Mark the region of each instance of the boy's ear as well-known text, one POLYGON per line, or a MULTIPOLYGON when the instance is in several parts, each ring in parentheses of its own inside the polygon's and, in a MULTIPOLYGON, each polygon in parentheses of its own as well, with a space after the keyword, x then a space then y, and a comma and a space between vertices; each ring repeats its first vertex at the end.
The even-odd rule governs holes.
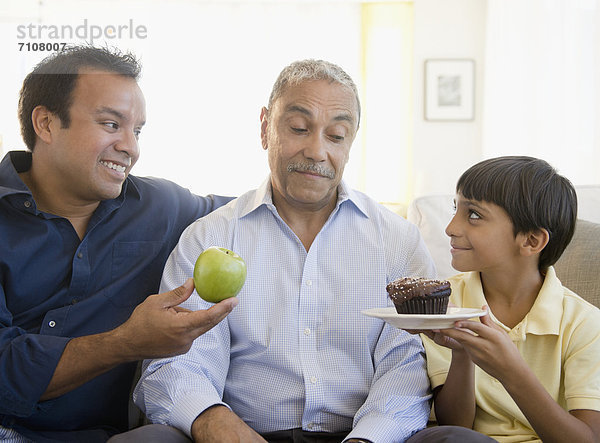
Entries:
POLYGON ((530 232, 521 234, 523 237, 521 244, 521 255, 529 256, 541 253, 541 252, 548 243, 549 239, 549 234, 547 230, 543 228, 541 228, 530 232))

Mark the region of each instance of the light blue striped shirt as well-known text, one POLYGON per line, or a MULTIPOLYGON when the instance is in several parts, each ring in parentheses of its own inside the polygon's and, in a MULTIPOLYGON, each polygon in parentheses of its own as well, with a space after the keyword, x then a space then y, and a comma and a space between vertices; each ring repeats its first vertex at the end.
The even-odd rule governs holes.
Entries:
POLYGON ((31 443, 31 440, 22 436, 15 431, 11 429, 0 426, 0 442, 5 443, 31 443))
MULTIPOLYGON (((416 227, 361 193, 351 190, 342 182, 339 187, 337 205, 307 252, 298 238, 278 214, 272 202, 271 185, 269 179, 257 190, 249 192, 191 225, 184 233, 167 262, 160 292, 179 286, 192 274, 196 258, 205 248, 215 245, 233 250, 246 260, 248 273, 246 283, 238 296, 239 304, 223 322, 196 340, 188 353, 182 356, 145 362, 142 376, 134 393, 134 400, 153 422, 170 424, 189 434, 194 419, 207 408, 216 404, 225 404, 258 433, 302 427, 310 431, 333 432, 349 431, 348 438, 365 438, 375 442, 399 442, 425 426, 428 418, 430 394, 423 349, 419 338, 361 314, 360 310, 391 305, 385 289, 387 283, 402 276, 435 276, 435 267, 416 227)), ((194 294, 182 305, 191 310, 206 308, 209 304, 194 294)))

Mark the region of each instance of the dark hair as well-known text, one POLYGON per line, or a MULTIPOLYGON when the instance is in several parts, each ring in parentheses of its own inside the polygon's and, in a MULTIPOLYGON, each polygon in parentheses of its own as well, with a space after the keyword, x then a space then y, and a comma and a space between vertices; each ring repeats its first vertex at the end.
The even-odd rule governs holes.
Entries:
POLYGON ((72 46, 51 55, 42 60, 25 79, 19 97, 19 107, 18 112, 23 140, 29 149, 33 151, 36 141, 36 137, 31 118, 34 108, 41 105, 45 107, 60 118, 62 127, 68 128, 70 124, 69 110, 72 103, 72 92, 75 88, 77 78, 82 68, 95 68, 130 77, 137 81, 141 71, 141 66, 133 54, 127 53, 123 54, 118 49, 100 48, 89 46, 72 46))
POLYGON ((463 173, 457 182, 456 191, 468 199, 490 202, 502 207, 508 214, 513 224, 514 234, 531 232, 543 228, 549 232, 549 242, 540 254, 538 268, 543 271, 557 261, 571 240, 574 232, 577 214, 577 197, 574 187, 568 179, 558 174, 556 170, 544 160, 522 156, 506 156, 485 160, 476 164, 463 173))

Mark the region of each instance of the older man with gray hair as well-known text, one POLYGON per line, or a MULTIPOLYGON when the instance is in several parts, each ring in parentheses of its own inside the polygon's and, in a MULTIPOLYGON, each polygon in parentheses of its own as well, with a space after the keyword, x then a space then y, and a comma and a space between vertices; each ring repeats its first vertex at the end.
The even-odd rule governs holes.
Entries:
MULTIPOLYGON (((248 275, 236 310, 217 327, 197 339, 188 353, 178 357, 147 361, 133 397, 152 422, 170 425, 197 442, 234 441, 361 441, 402 442, 428 423, 430 393, 422 345, 419 338, 361 314, 364 309, 389 306, 385 285, 402 276, 435 277, 435 268, 416 227, 345 184, 342 177, 359 124, 360 106, 355 83, 340 67, 325 61, 307 60, 293 63, 282 71, 274 86, 269 103, 260 113, 262 146, 267 152, 271 175, 258 189, 248 192, 221 209, 195 222, 185 231, 167 263, 162 279, 161 292, 179 286, 191 275, 197 256, 211 245, 226 247, 241 255, 247 261, 248 275)), ((198 297, 192 297, 181 306, 195 310, 210 306, 198 297)))

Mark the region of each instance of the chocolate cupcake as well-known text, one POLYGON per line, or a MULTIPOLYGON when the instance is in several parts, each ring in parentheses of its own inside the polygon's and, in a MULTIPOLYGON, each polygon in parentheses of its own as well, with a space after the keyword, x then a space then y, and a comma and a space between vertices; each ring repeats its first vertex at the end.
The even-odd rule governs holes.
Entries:
POLYGON ((448 281, 435 280, 431 279, 406 277, 394 281, 388 284, 386 288, 389 295, 394 303, 396 310, 399 314, 445 314, 447 309, 451 289, 448 281))

